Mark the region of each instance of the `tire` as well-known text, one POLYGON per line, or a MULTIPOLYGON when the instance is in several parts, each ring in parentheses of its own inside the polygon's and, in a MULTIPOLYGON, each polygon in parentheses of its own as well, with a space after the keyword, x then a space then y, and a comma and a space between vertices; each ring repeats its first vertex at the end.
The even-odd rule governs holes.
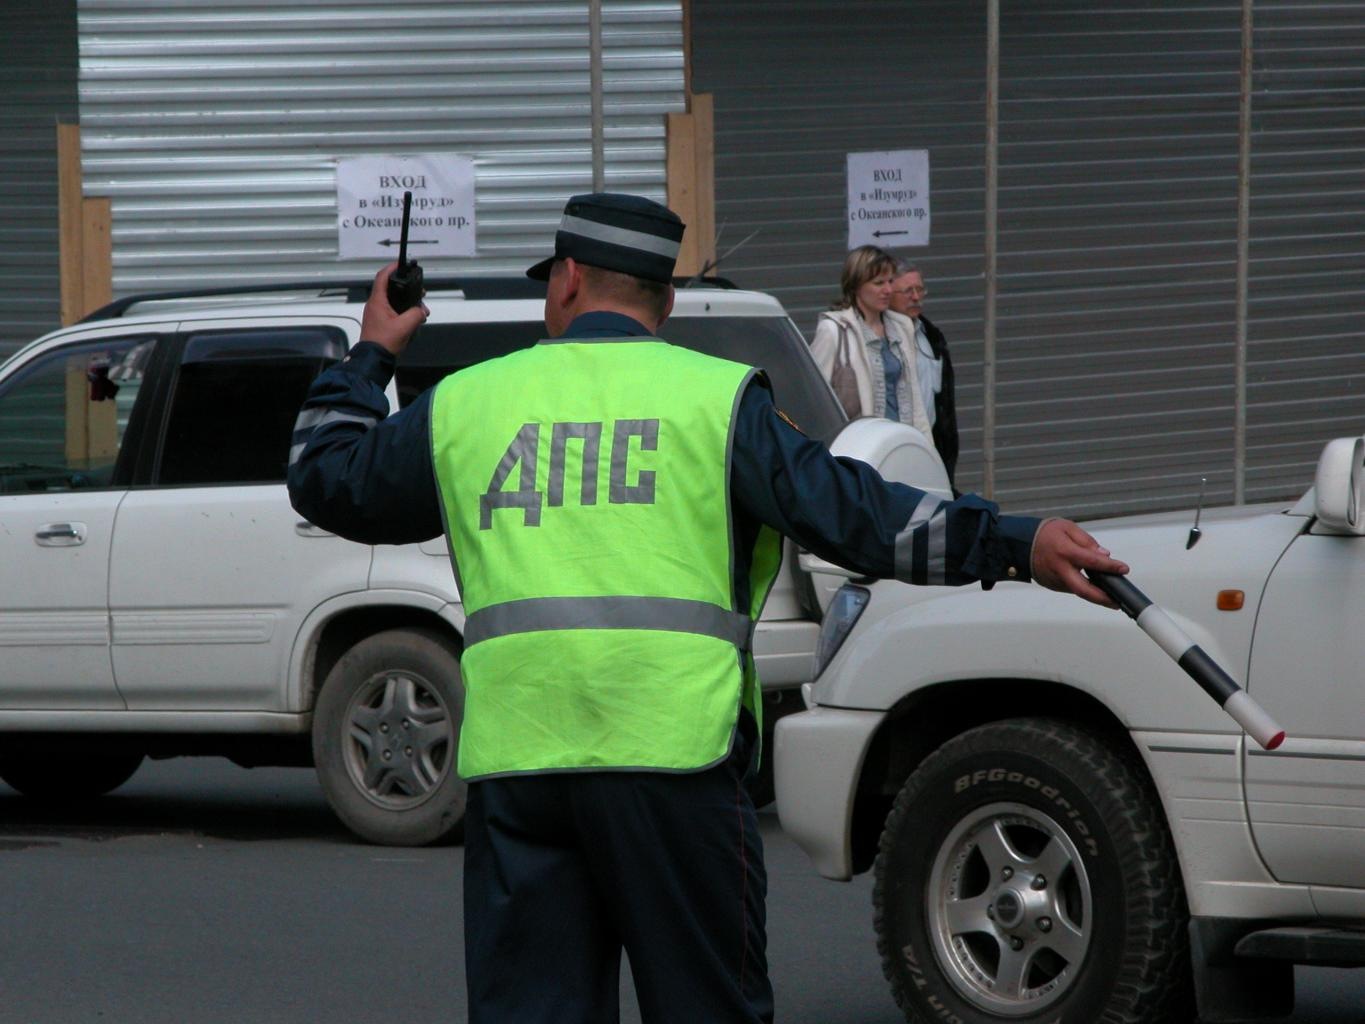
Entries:
POLYGON ((54 756, 29 756, 0 759, 0 779, 27 798, 54 801, 75 801, 103 796, 123 785, 135 774, 145 757, 141 752, 122 753, 81 754, 67 751, 63 745, 54 750, 54 756))
POLYGON ((467 788, 456 772, 459 732, 464 703, 464 692, 457 654, 451 645, 437 634, 418 630, 390 630, 360 641, 337 662, 325 681, 315 707, 312 740, 316 770, 323 789, 335 813, 352 832, 370 843, 389 846, 420 846, 458 839, 464 816, 467 788))
POLYGON ((1155 791, 1141 766, 1128 754, 1079 726, 1051 720, 1023 719, 984 725, 952 739, 927 758, 905 783, 884 826, 875 871, 874 903, 879 952, 897 1002, 910 1022, 960 1021, 964 1024, 1150 1024, 1193 1020, 1185 898, 1175 853, 1155 791))

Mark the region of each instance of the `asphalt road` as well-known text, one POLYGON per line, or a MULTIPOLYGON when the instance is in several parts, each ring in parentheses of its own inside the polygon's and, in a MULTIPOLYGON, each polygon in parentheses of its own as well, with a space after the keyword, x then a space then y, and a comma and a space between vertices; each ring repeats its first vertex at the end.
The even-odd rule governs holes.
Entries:
MULTIPOLYGON (((359 845, 332 819, 310 770, 243 770, 215 758, 148 763, 122 791, 82 811, 37 809, 0 786, 0 1024, 222 1024, 325 1021, 329 1024, 374 1024, 378 1021, 465 1021, 459 888, 461 849, 393 850, 359 845)), ((786 1024, 897 1024, 902 1021, 882 977, 871 926, 870 878, 839 885, 819 879, 768 811, 763 818, 770 874, 769 955, 780 1020, 786 1024)), ((1365 971, 1302 971, 1296 1024, 1362 1024, 1365 1020, 1365 971)), ((637 1022, 627 974, 623 973, 623 1022, 637 1022)))

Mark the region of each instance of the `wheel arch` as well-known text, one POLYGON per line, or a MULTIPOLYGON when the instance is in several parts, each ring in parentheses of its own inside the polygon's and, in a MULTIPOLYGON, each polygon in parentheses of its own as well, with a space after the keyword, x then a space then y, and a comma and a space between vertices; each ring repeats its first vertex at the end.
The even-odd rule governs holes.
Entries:
POLYGON ((400 628, 422 629, 449 641, 457 656, 463 649, 462 632, 465 618, 462 607, 424 593, 403 591, 363 591, 337 598, 320 606, 309 616, 299 634, 292 657, 290 707, 302 711, 311 712, 322 684, 339 659, 356 643, 384 631, 400 628))
MULTIPOLYGON (((928 755, 954 736, 989 722, 1024 717, 1050 717, 1085 726, 1128 753, 1151 781, 1151 772, 1125 725, 1109 707, 1091 693, 1065 683, 1017 678, 984 678, 938 683, 907 694, 893 706, 867 748, 855 795, 850 834, 853 873, 866 872, 874 864, 883 823, 901 786, 928 755)), ((1163 802, 1160 809, 1169 829, 1171 823, 1163 802)))

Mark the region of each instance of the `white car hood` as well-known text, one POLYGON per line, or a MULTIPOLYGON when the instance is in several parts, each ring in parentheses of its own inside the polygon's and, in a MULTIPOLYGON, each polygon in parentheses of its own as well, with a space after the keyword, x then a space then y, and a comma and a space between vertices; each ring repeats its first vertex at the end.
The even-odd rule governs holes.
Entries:
MULTIPOLYGON (((841 650, 817 682, 813 695, 817 703, 847 708, 886 709, 919 687, 965 678, 1030 678, 1066 682, 1082 680, 1093 664, 1119 652, 1134 666, 1166 663, 1167 658, 1121 615, 1033 585, 1001 583, 988 593, 976 586, 924 588, 882 581, 872 586, 873 598, 841 650)), ((1311 521, 1279 504, 1206 509, 1200 518, 1201 538, 1191 550, 1185 547, 1195 513, 1187 511, 1098 520, 1083 524, 1117 558, 1129 564, 1133 582, 1168 611, 1210 655, 1243 678, 1253 623, 1266 578, 1280 555, 1311 521), (1243 590, 1245 610, 1233 615, 1216 612, 1214 599, 1223 590, 1243 590)), ((1134 725, 1150 717, 1141 712, 1143 688, 1136 687, 1135 706, 1116 711, 1124 721, 1134 725)), ((1188 688, 1188 681, 1177 672, 1176 689, 1188 688)))

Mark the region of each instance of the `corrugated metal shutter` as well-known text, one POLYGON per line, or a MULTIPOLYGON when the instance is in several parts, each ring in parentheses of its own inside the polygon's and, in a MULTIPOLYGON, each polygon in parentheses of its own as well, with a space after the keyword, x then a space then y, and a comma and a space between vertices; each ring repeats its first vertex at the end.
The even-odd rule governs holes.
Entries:
POLYGON ((1170 0, 1108 8, 1083 0, 1001 5, 997 496, 1007 508, 1044 514, 1099 515, 1195 503, 1201 476, 1208 476, 1209 502, 1232 501, 1233 461, 1237 155, 1241 4, 1192 5, 1170 0))
POLYGON ((59 326, 60 290, 58 256, 56 121, 76 116, 76 0, 14 0, 5 7, 5 30, 0 35, 0 146, 0 359, 22 344, 59 326))
MULTIPOLYGON (((502 2, 295 0, 288 4, 162 0, 154 4, 80 0, 81 106, 86 193, 113 197, 114 291, 370 274, 370 263, 337 263, 334 161, 348 155, 451 152, 476 158, 478 258, 424 260, 429 272, 522 270, 530 258, 547 252, 566 196, 592 187, 587 2, 502 2)), ((603 14, 607 187, 665 198, 665 113, 683 110, 682 14, 679 0, 605 0, 603 14)))
MULTIPOLYGON (((1204 475, 1210 504, 1233 498, 1237 149, 1241 6, 1236 0, 1197 5, 1165 0, 1114 7, 1078 0, 1001 4, 997 497, 1011 511, 1095 516, 1192 504, 1204 475)), ((716 93, 717 222, 727 224, 720 249, 758 227, 761 233, 722 267, 723 274, 778 293, 806 332, 835 290, 844 248, 844 154, 849 150, 929 148, 931 163, 933 242, 922 254, 932 294, 926 309, 947 333, 959 372, 960 487, 980 487, 985 4, 693 2, 693 88, 716 93)), ((1365 291, 1365 78, 1365 4, 1256 4, 1247 499, 1285 498, 1305 489, 1323 440, 1361 431, 1365 359, 1356 340, 1359 298, 1365 291)))
POLYGON ((985 49, 983 3, 871 1, 834 4, 817 0, 692 0, 693 90, 715 94, 716 214, 720 253, 757 229, 758 234, 724 262, 718 272, 742 285, 777 294, 808 338, 813 336, 816 318, 837 296, 846 247, 846 152, 922 148, 930 150, 932 229, 930 247, 892 251, 922 262, 932 294, 925 310, 948 337, 958 378, 957 397, 964 455, 958 471, 959 487, 980 487, 981 361, 985 49))
POLYGON ((1315 4, 1262 2, 1255 4, 1251 264, 1249 303, 1247 500, 1277 497, 1300 490, 1312 474, 1323 443, 1331 437, 1365 433, 1365 334, 1361 310, 1365 282, 1365 6, 1360 3, 1315 4))

